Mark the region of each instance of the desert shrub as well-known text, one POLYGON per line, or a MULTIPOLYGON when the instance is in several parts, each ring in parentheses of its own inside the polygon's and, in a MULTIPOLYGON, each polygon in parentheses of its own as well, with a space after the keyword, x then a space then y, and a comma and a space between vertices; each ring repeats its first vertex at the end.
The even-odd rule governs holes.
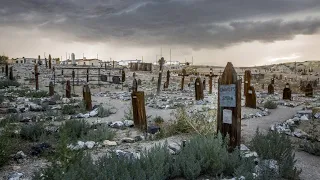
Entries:
POLYGON ((9 124, 12 123, 16 123, 22 120, 23 116, 22 115, 17 113, 18 114, 10 114, 6 116, 5 117, 4 119, 0 120, 0 127, 4 127, 9 124))
POLYGON ((35 142, 38 141, 39 141, 40 137, 44 135, 46 132, 43 125, 39 123, 35 123, 37 124, 24 125, 21 127, 20 136, 23 139, 35 142))
POLYGON ((132 105, 130 105, 130 107, 129 105, 125 111, 124 110, 124 115, 123 120, 133 120, 133 114, 132 105))
POLYGON ((40 91, 31 91, 27 92, 25 96, 31 98, 39 98, 48 97, 49 95, 50 94, 46 91, 38 90, 40 91))
MULTIPOLYGON (((253 170, 254 165, 252 161, 240 158, 240 154, 238 150, 228 154, 227 144, 223 140, 220 134, 219 136, 209 135, 211 136, 198 136, 188 141, 186 144, 177 155, 171 155, 169 152, 167 142, 163 146, 157 145, 141 154, 140 158, 122 156, 118 156, 114 153, 106 155, 100 158, 95 162, 91 159, 89 155, 80 155, 74 160, 72 158, 67 161, 69 163, 62 163, 58 165, 55 163, 48 168, 40 171, 34 179, 63 179, 73 180, 76 179, 160 179, 169 179, 178 178, 195 179, 201 175, 206 174, 213 177, 220 176, 232 176, 234 172, 240 172, 240 167, 242 173, 247 174, 253 170)), ((71 157, 66 155, 65 155, 61 157, 71 157)), ((65 160, 59 160, 63 162, 65 160)))
POLYGON ((317 156, 320 156, 320 142, 305 141, 302 145, 301 144, 302 148, 304 151, 317 156))
POLYGON ((17 87, 21 85, 17 82, 18 81, 12 80, 6 79, 8 80, 0 80, 0 89, 4 89, 9 87, 10 86, 16 86, 17 87))
POLYGON ((87 134, 83 135, 82 138, 83 140, 90 141, 101 142, 105 140, 111 140, 115 137, 116 133, 116 132, 107 126, 105 125, 101 126, 100 126, 95 129, 90 129, 87 134))
POLYGON ((112 113, 112 111, 111 110, 115 108, 113 107, 104 108, 101 104, 98 108, 98 117, 100 117, 101 118, 110 116, 112 113))
POLYGON ((155 122, 157 124, 161 124, 165 121, 164 120, 161 116, 157 116, 153 118, 153 122, 155 122))
POLYGON ((71 105, 63 105, 62 110, 62 114, 67 115, 72 115, 77 113, 77 108, 75 106, 71 105))
POLYGON ((250 143, 252 150, 257 152, 260 158, 268 160, 272 159, 277 161, 279 165, 280 176, 284 178, 293 179, 298 179, 301 172, 301 170, 298 170, 295 166, 296 161, 295 159, 294 148, 292 145, 290 140, 286 135, 271 131, 269 132, 265 135, 261 133, 260 133, 257 128, 256 134, 250 143))
POLYGON ((71 141, 75 141, 81 138, 82 137, 87 135, 90 130, 90 124, 84 120, 68 120, 70 121, 66 121, 60 128, 60 134, 67 134, 68 136, 68 140, 71 141))
POLYGON ((277 108, 277 104, 275 102, 271 101, 268 101, 264 103, 264 108, 272 109, 276 109, 277 108))
POLYGON ((10 159, 10 156, 12 152, 11 151, 12 147, 11 149, 11 143, 12 143, 10 139, 9 137, 8 139, 8 137, 4 135, 0 135, 0 145, 1 143, 0 150, 0 167, 1 167, 6 164, 7 164, 10 159))

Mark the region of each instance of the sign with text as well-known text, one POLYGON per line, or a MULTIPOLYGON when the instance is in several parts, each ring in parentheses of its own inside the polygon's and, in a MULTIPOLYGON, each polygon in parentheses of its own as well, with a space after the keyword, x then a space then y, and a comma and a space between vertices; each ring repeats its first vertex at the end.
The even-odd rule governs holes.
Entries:
POLYGON ((236 86, 235 84, 231 84, 229 85, 220 85, 219 89, 220 97, 220 106, 223 107, 236 107, 236 86))
POLYGON ((232 110, 226 109, 224 109, 223 112, 223 123, 230 124, 232 124, 232 110))

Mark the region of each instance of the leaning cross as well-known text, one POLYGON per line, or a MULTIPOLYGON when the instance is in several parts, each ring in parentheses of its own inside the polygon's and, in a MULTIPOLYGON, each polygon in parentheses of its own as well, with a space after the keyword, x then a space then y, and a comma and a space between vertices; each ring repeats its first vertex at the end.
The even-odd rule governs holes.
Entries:
POLYGON ((189 74, 187 74, 185 69, 182 69, 182 74, 180 74, 177 76, 182 76, 181 86, 181 90, 185 89, 184 88, 184 82, 185 76, 189 76, 189 74))

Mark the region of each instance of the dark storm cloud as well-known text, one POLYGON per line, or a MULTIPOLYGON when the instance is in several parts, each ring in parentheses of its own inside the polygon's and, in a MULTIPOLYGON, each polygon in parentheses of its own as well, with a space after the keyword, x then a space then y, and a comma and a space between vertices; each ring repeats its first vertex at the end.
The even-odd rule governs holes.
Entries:
POLYGON ((303 13, 320 11, 320 0, 213 0, 1 0, 0 15, 0 26, 10 26, 19 27, 24 30, 39 29, 43 32, 73 41, 102 42, 113 41, 131 44, 148 45, 164 44, 173 45, 185 45, 196 49, 206 47, 225 47, 237 43, 254 41, 269 42, 280 40, 292 39, 295 35, 316 33, 320 26, 320 18, 315 15, 311 18, 303 17, 303 13), (303 19, 286 21, 283 17, 294 13, 300 13, 303 19))

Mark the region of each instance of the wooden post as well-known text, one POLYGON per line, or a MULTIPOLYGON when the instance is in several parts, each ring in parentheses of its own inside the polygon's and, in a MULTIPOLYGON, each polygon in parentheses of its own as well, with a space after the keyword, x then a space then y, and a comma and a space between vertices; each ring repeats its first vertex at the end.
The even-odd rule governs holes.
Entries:
POLYGON ((92 105, 91 94, 89 86, 87 84, 83 86, 83 99, 86 106, 86 110, 91 111, 92 109, 92 105))
POLYGON ((56 78, 55 71, 55 67, 53 66, 52 70, 53 68, 53 75, 54 79, 53 77, 54 81, 54 86, 55 84, 55 76, 56 78))
POLYGON ((185 76, 189 76, 189 74, 187 74, 185 69, 182 69, 182 74, 178 74, 178 76, 182 76, 181 85, 181 91, 184 90, 184 84, 185 76))
POLYGON ((54 94, 54 85, 52 81, 49 83, 49 96, 53 96, 54 94))
POLYGON ((74 83, 75 73, 73 68, 72 71, 72 83, 74 89, 74 83))
POLYGON ((89 68, 87 68, 86 77, 87 82, 89 82, 89 68))
POLYGON ((198 102, 198 100, 202 100, 204 99, 203 88, 203 82, 202 84, 201 79, 199 76, 197 79, 196 77, 195 84, 195 98, 198 102))
POLYGON ((2 67, 2 73, 4 73, 4 69, 6 68, 2 67))
POLYGON ((115 67, 115 61, 113 59, 113 70, 115 67))
POLYGON ((35 82, 36 90, 39 90, 39 86, 38 77, 39 73, 38 72, 38 65, 36 64, 35 63, 34 68, 35 82))
POLYGON ((48 65, 47 58, 45 58, 45 65, 47 69, 48 67, 48 65))
POLYGON ((290 88, 290 84, 288 83, 287 82, 283 91, 283 100, 291 100, 291 96, 292 92, 290 88))
POLYGON ((9 80, 14 80, 13 75, 13 67, 10 67, 9 78, 9 80))
POLYGON ((63 69, 61 69, 61 75, 65 74, 64 73, 63 69))
POLYGON ((274 80, 276 79, 272 78, 271 81, 272 86, 274 84, 274 80))
POLYGON ((203 84, 203 90, 206 90, 206 79, 204 77, 203 84))
POLYGON ((36 64, 40 65, 41 61, 40 59, 40 55, 38 55, 38 62, 36 64))
POLYGON ((123 68, 122 73, 122 83, 124 83, 126 79, 125 70, 123 68))
POLYGON ((9 70, 8 63, 6 63, 5 68, 5 74, 7 78, 9 74, 9 70))
POLYGON ((49 69, 51 69, 51 55, 49 53, 49 69))
POLYGON ((132 90, 133 92, 137 92, 138 86, 137 80, 135 79, 134 78, 132 86, 132 90))
POLYGON ((217 124, 217 132, 220 132, 225 137, 228 133, 230 137, 229 145, 233 148, 240 146, 241 130, 241 80, 237 80, 237 74, 231 62, 228 62, 222 75, 219 79, 218 88, 218 101, 217 124))
POLYGON ((253 86, 249 86, 247 90, 246 98, 245 102, 245 106, 248 107, 252 108, 256 108, 256 94, 255 90, 253 86))
POLYGON ((71 89, 70 80, 67 80, 66 85, 66 96, 67 98, 71 98, 71 89))
POLYGON ((250 70, 246 70, 244 76, 244 96, 247 97, 248 90, 251 85, 251 76, 252 78, 251 72, 250 70))
POLYGON ((168 88, 170 80, 170 71, 168 69, 167 74, 166 80, 167 78, 166 83, 165 89, 166 88, 168 88))
POLYGON ((160 95, 161 87, 162 73, 163 69, 163 65, 165 62, 164 58, 163 57, 158 61, 159 65, 159 74, 157 88, 157 95, 160 95))
POLYGON ((133 115, 134 125, 143 131, 146 131, 147 129, 147 125, 145 105, 144 92, 142 91, 133 91, 131 95, 132 101, 132 105, 133 115))

